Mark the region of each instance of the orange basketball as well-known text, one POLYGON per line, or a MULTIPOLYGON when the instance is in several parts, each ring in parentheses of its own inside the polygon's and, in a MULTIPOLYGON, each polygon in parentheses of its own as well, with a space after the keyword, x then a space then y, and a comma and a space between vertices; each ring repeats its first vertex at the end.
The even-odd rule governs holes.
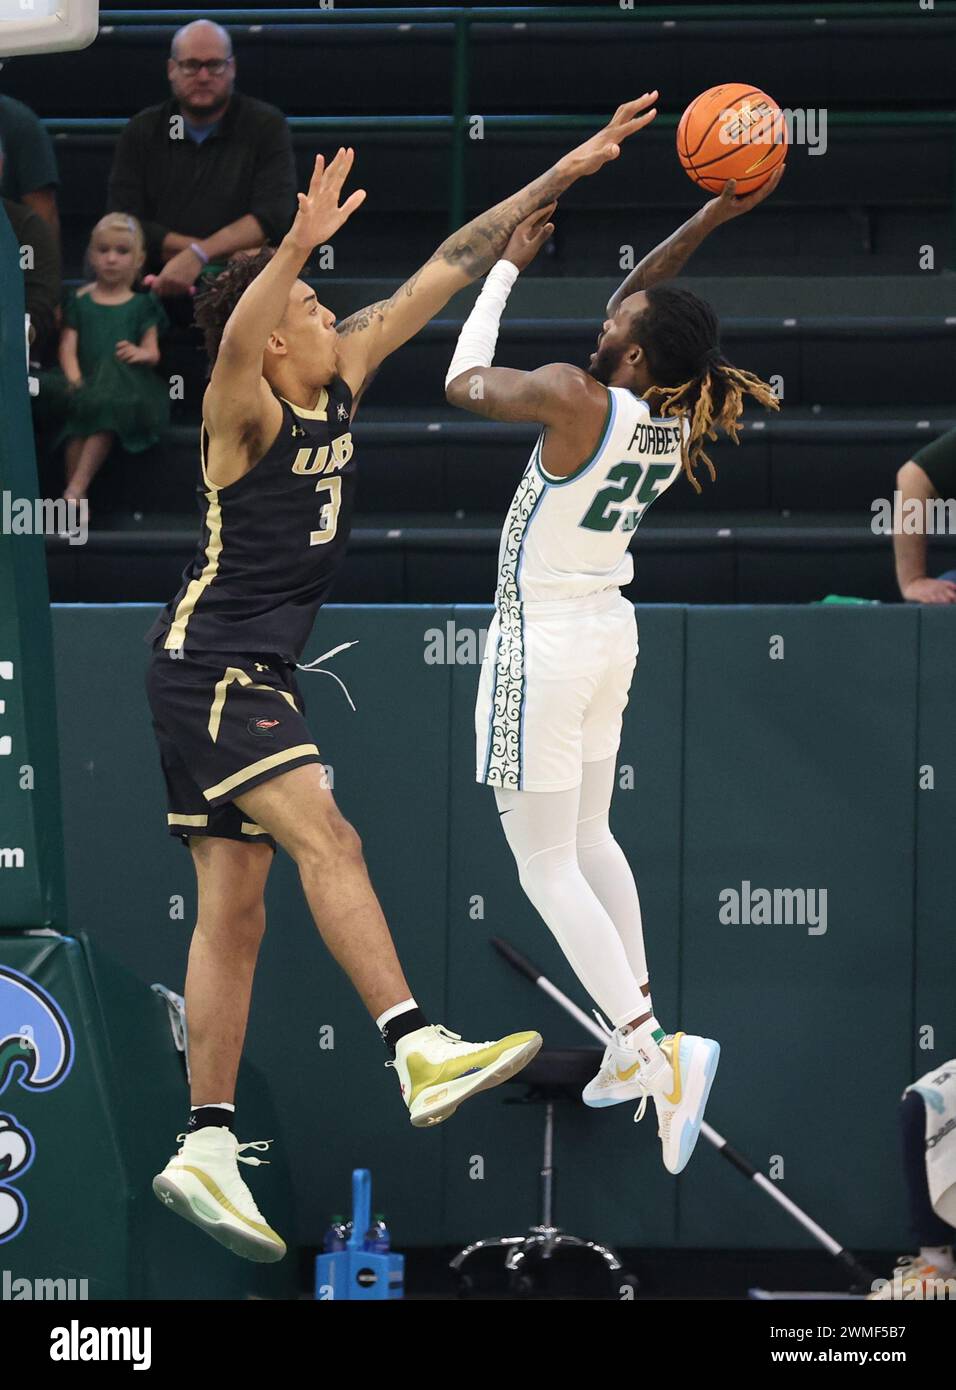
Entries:
POLYGON ((787 138, 784 119, 780 108, 766 93, 742 83, 727 83, 709 89, 697 97, 684 111, 677 129, 677 150, 681 165, 691 179, 710 192, 720 193, 728 179, 736 179, 736 195, 744 195, 759 189, 786 158, 787 138))

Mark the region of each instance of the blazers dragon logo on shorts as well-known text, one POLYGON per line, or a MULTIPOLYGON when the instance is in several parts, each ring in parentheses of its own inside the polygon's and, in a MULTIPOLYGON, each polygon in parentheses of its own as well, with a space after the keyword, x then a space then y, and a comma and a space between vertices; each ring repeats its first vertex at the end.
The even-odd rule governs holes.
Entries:
POLYGON ((274 718, 264 718, 253 718, 248 721, 248 730, 253 734, 262 737, 274 737, 273 731, 279 725, 280 721, 274 718))

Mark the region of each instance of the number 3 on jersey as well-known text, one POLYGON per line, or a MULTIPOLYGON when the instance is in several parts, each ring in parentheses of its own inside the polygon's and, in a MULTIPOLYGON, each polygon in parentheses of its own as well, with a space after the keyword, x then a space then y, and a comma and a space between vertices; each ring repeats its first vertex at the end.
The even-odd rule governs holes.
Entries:
POLYGON ((319 529, 310 532, 310 546, 327 543, 335 537, 341 500, 341 478, 336 476, 318 480, 315 491, 330 493, 329 501, 321 506, 319 514, 319 529))
POLYGON ((605 486, 600 489, 579 525, 584 528, 608 533, 619 526, 622 531, 633 530, 643 512, 658 494, 658 484, 671 476, 675 465, 654 463, 645 466, 639 463, 622 461, 608 470, 605 486), (624 504, 636 491, 638 503, 625 509, 624 504), (643 474, 643 483, 637 488, 643 474))

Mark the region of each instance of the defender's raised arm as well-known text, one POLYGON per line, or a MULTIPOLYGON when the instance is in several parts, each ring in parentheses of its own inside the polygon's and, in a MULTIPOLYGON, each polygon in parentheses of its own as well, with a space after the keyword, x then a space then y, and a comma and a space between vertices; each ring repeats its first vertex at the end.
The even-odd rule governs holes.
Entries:
POLYGON ((483 213, 449 236, 430 257, 390 298, 371 305, 350 316, 337 327, 340 336, 339 371, 356 396, 380 363, 431 320, 456 292, 487 273, 501 255, 515 228, 533 213, 556 199, 578 179, 597 172, 604 164, 618 157, 621 143, 654 120, 656 90, 619 107, 606 127, 557 161, 553 167, 518 192, 483 213))

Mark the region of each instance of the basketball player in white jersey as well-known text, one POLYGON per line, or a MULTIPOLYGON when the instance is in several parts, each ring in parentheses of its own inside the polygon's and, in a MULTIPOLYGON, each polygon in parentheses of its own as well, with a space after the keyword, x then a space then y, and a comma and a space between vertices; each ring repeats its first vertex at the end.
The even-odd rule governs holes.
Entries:
POLYGON ((499 321, 512 284, 553 231, 554 202, 519 225, 464 324, 445 384, 449 402, 495 420, 536 422, 543 427, 512 502, 501 536, 498 585, 476 704, 477 780, 494 788, 502 826, 517 863, 522 887, 552 932, 584 987, 611 1022, 602 1066, 582 1095, 587 1104, 599 1107, 642 1098, 635 1119, 641 1119, 650 1094, 656 1105, 665 1166, 675 1174, 685 1167, 696 1143, 720 1053, 716 1041, 687 1034, 666 1035, 653 1011, 637 887, 608 821, 622 721, 636 660, 638 640, 634 608, 619 592, 634 576, 628 542, 647 507, 683 473, 699 492, 695 469, 701 460, 715 473, 702 445, 718 428, 735 439, 744 394, 773 409, 778 405, 768 384, 731 366, 719 352, 717 319, 708 305, 686 290, 663 286, 715 226, 756 206, 779 184, 782 167, 761 191, 738 199, 731 184, 643 260, 612 297, 588 370, 558 362, 527 372, 492 367, 499 321))

